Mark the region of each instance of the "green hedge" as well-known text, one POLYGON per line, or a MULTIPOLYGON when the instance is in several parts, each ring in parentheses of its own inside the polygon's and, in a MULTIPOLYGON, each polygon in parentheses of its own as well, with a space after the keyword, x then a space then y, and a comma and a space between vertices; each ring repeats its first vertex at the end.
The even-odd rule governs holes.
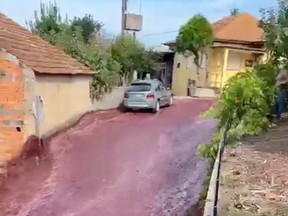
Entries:
POLYGON ((218 104, 217 106, 210 109, 206 114, 207 116, 215 118, 219 121, 219 127, 210 144, 203 144, 199 146, 199 152, 201 156, 214 159, 216 157, 220 140, 223 133, 225 123, 230 117, 232 120, 231 128, 228 132, 228 140, 232 140, 239 139, 244 136, 257 135, 269 127, 270 123, 268 116, 274 103, 275 79, 278 69, 269 64, 263 64, 256 67, 252 70, 244 73, 240 73, 228 80, 221 92, 218 104))

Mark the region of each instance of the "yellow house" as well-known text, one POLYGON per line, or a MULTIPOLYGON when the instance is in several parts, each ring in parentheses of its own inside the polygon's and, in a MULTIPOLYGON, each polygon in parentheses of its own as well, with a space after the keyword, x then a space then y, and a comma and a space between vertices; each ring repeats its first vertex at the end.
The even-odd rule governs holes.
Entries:
MULTIPOLYGON (((262 40, 262 31, 258 26, 258 19, 255 17, 247 13, 241 13, 237 15, 226 17, 214 23, 213 22, 214 41, 213 45, 209 48, 207 53, 203 54, 200 59, 200 67, 196 67, 193 56, 184 56, 178 53, 175 54, 174 61, 172 85, 173 93, 176 95, 182 96, 187 95, 187 89, 188 79, 195 81, 197 87, 212 88, 221 88, 229 78, 240 72, 244 72, 253 67, 258 61, 262 61, 266 55, 264 48, 264 44, 262 40)), ((164 43, 173 48, 176 44, 176 40, 169 42, 164 43)))
POLYGON ((59 49, 51 45, 5 16, 6 15, 0 14, 0 159, 5 159, 9 160, 18 156, 21 152, 24 143, 31 135, 42 136, 48 135, 91 109, 92 103, 89 88, 93 73, 86 67, 67 55, 59 49))

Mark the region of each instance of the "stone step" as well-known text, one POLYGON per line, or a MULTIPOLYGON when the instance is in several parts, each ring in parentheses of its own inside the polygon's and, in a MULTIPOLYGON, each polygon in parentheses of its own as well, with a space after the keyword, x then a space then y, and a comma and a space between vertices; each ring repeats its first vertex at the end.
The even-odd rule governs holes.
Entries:
POLYGON ((199 97, 201 98, 203 97, 208 98, 206 97, 211 98, 217 98, 218 96, 217 90, 216 89, 208 88, 196 88, 195 93, 193 96, 195 97, 199 97))

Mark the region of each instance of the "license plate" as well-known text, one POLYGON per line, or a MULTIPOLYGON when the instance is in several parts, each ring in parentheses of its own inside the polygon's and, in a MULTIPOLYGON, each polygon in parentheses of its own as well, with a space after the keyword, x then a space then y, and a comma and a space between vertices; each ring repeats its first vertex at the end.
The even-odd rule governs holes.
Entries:
POLYGON ((137 94, 133 96, 140 98, 138 97, 143 97, 143 95, 141 94, 137 94))

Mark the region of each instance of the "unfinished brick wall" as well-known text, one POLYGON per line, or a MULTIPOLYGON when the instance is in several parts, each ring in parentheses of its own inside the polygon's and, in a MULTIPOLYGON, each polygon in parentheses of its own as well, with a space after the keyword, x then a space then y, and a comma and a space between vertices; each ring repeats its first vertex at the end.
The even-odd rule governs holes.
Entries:
POLYGON ((0 138, 0 155, 6 159, 11 159, 20 150, 22 145, 24 141, 24 112, 23 108, 24 96, 24 77, 20 67, 14 63, 0 56, 0 138))
POLYGON ((21 153, 24 143, 29 137, 35 133, 35 124, 32 112, 32 101, 35 94, 35 85, 36 81, 34 71, 23 64, 14 56, 8 53, 4 50, 0 48, 0 160, 5 161, 15 158, 21 153))

